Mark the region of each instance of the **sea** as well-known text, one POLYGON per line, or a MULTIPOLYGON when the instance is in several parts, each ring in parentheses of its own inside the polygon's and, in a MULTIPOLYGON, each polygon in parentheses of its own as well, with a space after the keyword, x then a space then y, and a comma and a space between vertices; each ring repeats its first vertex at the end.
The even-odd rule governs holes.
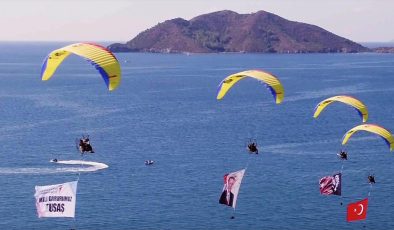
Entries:
POLYGON ((0 172, 0 229, 243 229, 394 229, 394 166, 394 154, 382 138, 372 133, 361 131, 354 134, 345 146, 341 144, 343 135, 352 128, 363 123, 355 108, 339 102, 330 104, 317 119, 313 118, 315 106, 324 99, 338 95, 348 95, 357 98, 367 106, 369 113, 368 123, 377 124, 394 132, 394 55, 371 53, 347 54, 176 54, 114 53, 122 68, 121 85, 110 93, 99 73, 91 64, 79 56, 69 55, 49 81, 42 81, 40 77, 43 60, 52 51, 71 42, 1 42, 0 47, 0 172), (35 203, 35 186, 58 184, 78 180, 75 218, 38 218, 35 203), (285 92, 283 103, 276 104, 270 91, 258 81, 248 78, 237 83, 221 101, 216 99, 218 85, 226 76, 249 69, 260 69, 274 74, 282 82, 285 92), (235 209, 219 204, 224 174, 246 169, 239 192, 235 209), (319 179, 342 171, 342 196, 323 196, 319 190, 319 179), (347 205, 365 199, 369 199, 366 220, 347 222, 347 205), (88 134, 96 153, 81 156, 77 150, 75 140, 88 134), (109 167, 86 170, 86 165, 63 165, 50 162, 54 158, 64 161, 81 160, 104 164, 109 167), (245 147, 249 140, 257 140, 259 155, 250 155, 245 147), (341 161, 336 154, 342 149, 348 151, 348 161, 341 161), (376 184, 370 185, 366 177, 371 174, 375 175, 376 184), (154 165, 144 165, 145 160, 154 160, 154 165))

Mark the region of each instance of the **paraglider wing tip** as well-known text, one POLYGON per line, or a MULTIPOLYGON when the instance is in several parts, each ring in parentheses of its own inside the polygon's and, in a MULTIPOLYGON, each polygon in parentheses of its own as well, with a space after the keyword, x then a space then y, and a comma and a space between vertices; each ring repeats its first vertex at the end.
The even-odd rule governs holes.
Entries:
POLYGON ((50 79, 52 75, 53 74, 51 74, 46 71, 45 70, 44 68, 42 75, 41 73, 41 79, 42 81, 46 81, 50 79))
POLYGON ((223 82, 221 82, 217 90, 217 94, 216 99, 219 100, 221 100, 224 96, 225 94, 226 93, 221 91, 223 82))
POLYGON ((363 123, 367 122, 368 116, 367 114, 362 114, 363 123))
POLYGON ((280 89, 276 91, 277 90, 275 90, 271 87, 272 88, 271 91, 275 98, 276 104, 281 104, 283 102, 284 98, 284 93, 283 88, 280 89))
POLYGON ((224 97, 225 93, 224 91, 224 93, 221 91, 222 87, 222 83, 221 83, 218 88, 217 90, 217 94, 216 99, 219 100, 220 100, 224 97))

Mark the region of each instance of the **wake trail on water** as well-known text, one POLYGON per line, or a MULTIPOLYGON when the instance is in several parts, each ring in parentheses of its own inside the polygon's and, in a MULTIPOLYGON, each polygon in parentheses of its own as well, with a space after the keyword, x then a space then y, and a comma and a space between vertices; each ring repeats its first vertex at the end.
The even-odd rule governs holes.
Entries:
POLYGON ((53 160, 49 161, 55 164, 66 165, 73 165, 73 167, 55 167, 57 168, 49 167, 42 167, 36 168, 32 167, 28 168, 0 168, 0 175, 9 174, 52 174, 65 173, 88 172, 92 172, 108 168, 109 166, 103 163, 97 162, 77 160, 59 160, 55 163, 53 160))

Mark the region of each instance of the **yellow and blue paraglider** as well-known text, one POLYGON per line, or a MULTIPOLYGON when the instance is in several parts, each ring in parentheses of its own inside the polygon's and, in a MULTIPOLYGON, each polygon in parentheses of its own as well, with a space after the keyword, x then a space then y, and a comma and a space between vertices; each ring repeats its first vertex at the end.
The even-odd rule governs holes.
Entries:
POLYGON ((75 43, 53 51, 46 57, 42 66, 41 72, 41 76, 43 81, 49 80, 53 75, 58 67, 71 53, 75 54, 84 58, 88 61, 98 70, 102 77, 109 91, 111 91, 115 89, 120 85, 121 73, 120 65, 118 61, 114 55, 108 50, 106 48, 96 44, 88 43, 75 43))
POLYGON ((367 108, 362 102, 355 98, 349 96, 343 95, 338 95, 340 96, 336 96, 328 98, 322 101, 315 107, 315 111, 313 117, 317 118, 322 111, 330 104, 334 102, 341 102, 351 106, 355 108, 356 109, 363 120, 363 122, 366 122, 368 118, 368 112, 367 108))
POLYGON ((378 135, 382 137, 385 141, 388 146, 389 146, 390 150, 390 151, 394 150, 394 138, 390 132, 384 128, 380 126, 372 124, 362 124, 364 125, 360 125, 353 128, 344 134, 342 141, 342 145, 345 145, 351 136, 355 133, 359 131, 365 131, 373 133, 378 135))
POLYGON ((247 77, 255 78, 265 84, 270 90, 273 95, 275 100, 278 105, 283 101, 284 95, 284 90, 282 85, 278 79, 273 75, 269 73, 259 70, 248 70, 237 73, 231 75, 222 80, 218 87, 217 98, 218 100, 222 99, 233 85, 239 81, 247 77))

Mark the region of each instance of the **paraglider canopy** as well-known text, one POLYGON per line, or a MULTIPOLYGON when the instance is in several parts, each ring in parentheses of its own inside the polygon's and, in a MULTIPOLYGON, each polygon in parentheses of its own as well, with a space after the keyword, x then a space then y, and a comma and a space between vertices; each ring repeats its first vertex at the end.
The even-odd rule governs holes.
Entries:
POLYGON ((248 70, 237 73, 231 75, 222 80, 218 87, 217 98, 218 100, 222 99, 233 85, 239 81, 247 77, 250 77, 258 80, 265 84, 270 90, 273 95, 275 100, 278 105, 283 101, 284 95, 284 90, 282 85, 278 79, 273 75, 267 72, 259 70, 248 70))
POLYGON ((367 108, 362 102, 357 99, 356 98, 344 95, 339 95, 337 96, 331 97, 326 99, 322 101, 315 107, 315 111, 313 117, 317 118, 322 111, 330 104, 334 102, 341 102, 351 106, 355 108, 356 109, 363 120, 363 122, 366 122, 368 118, 368 112, 367 108))
POLYGON ((90 43, 76 43, 61 48, 53 51, 46 57, 42 66, 41 72, 41 76, 43 81, 49 80, 55 72, 58 67, 71 53, 75 54, 84 58, 88 61, 98 70, 102 77, 109 91, 111 91, 118 87, 120 83, 121 75, 120 65, 118 61, 114 55, 108 50, 106 48, 96 44, 90 43))
POLYGON ((389 146, 391 152, 394 148, 394 138, 390 132, 384 128, 380 126, 373 124, 362 124, 364 125, 360 125, 353 128, 344 134, 342 141, 342 145, 345 145, 351 136, 355 133, 359 131, 365 131, 369 132, 374 133, 382 137, 385 141, 388 146, 389 146))

